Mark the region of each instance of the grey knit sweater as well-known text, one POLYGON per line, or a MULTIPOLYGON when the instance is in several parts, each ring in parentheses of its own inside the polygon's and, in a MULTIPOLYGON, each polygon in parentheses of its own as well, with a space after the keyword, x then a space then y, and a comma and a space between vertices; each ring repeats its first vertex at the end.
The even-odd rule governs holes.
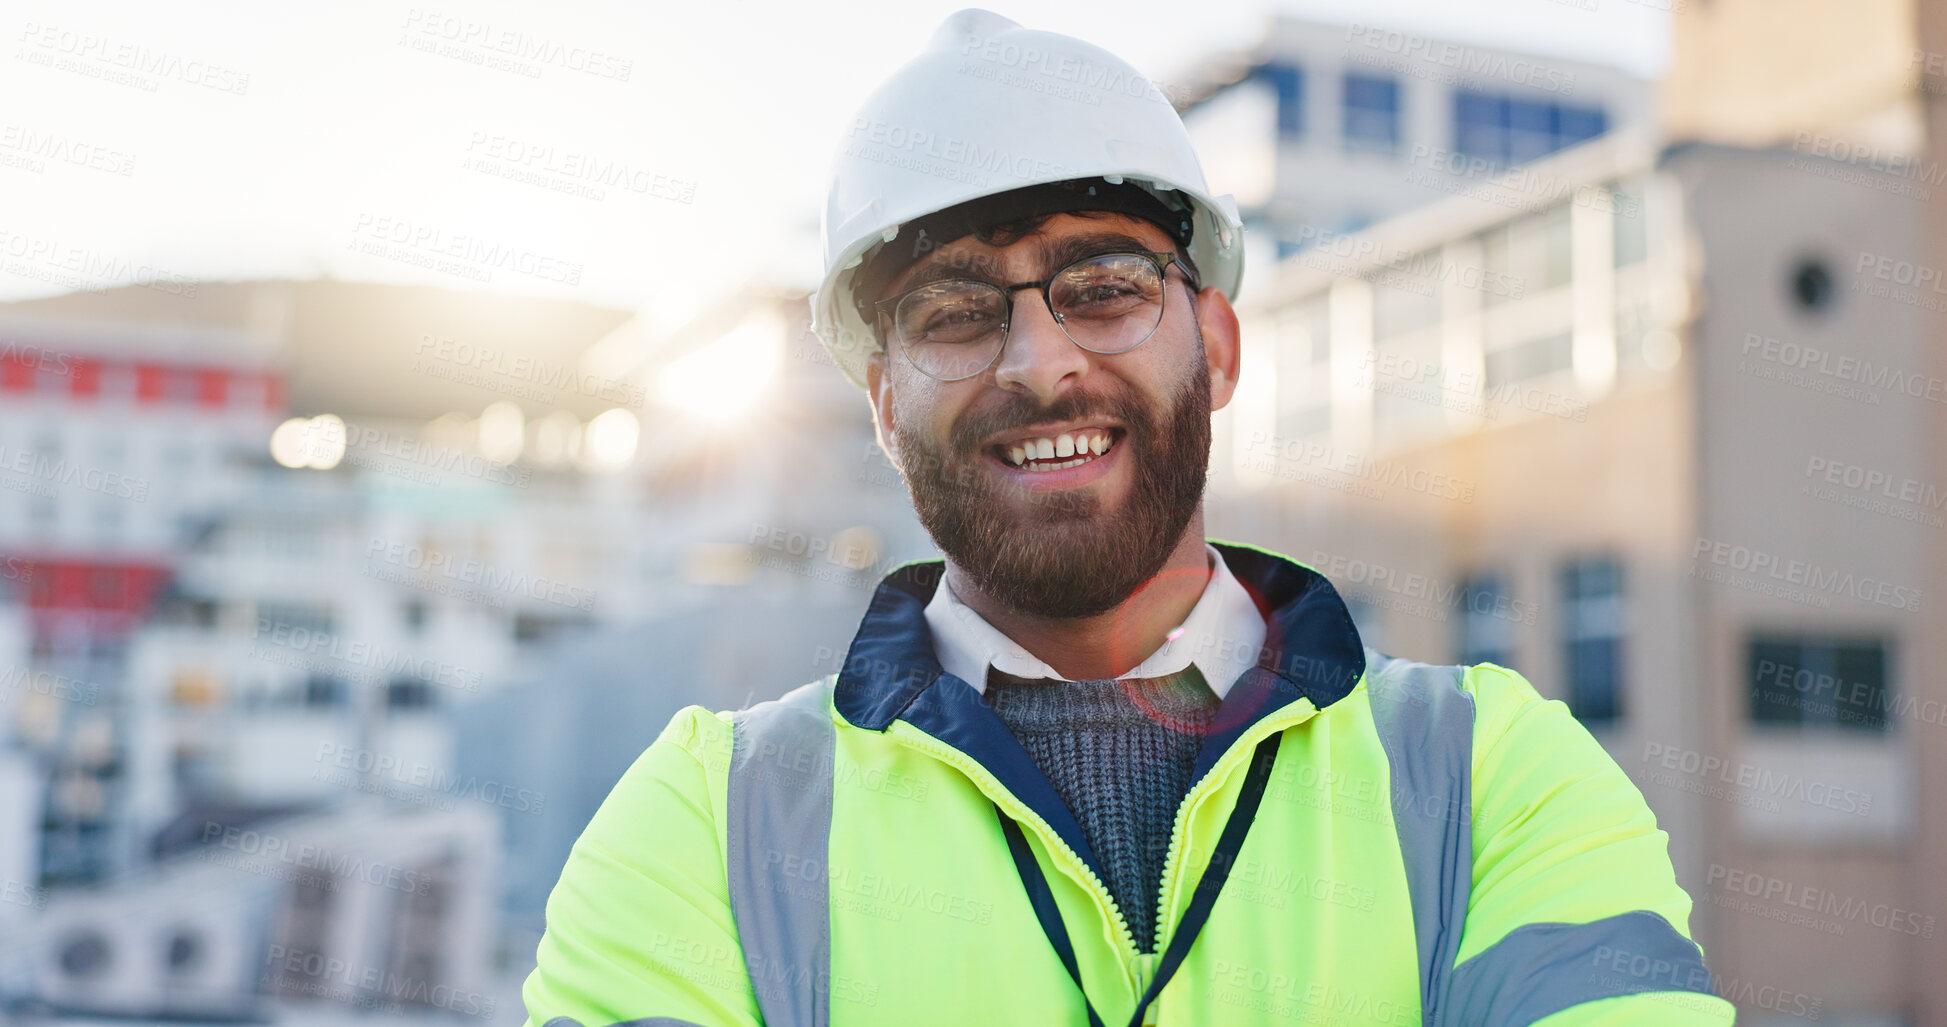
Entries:
POLYGON ((1154 951, 1160 880, 1178 807, 1187 793, 1195 760, 1219 703, 1193 664, 1181 673, 1163 678, 1064 682, 1015 678, 990 668, 984 697, 1047 777, 1076 820, 1105 871, 1105 884, 1143 952, 1154 951))

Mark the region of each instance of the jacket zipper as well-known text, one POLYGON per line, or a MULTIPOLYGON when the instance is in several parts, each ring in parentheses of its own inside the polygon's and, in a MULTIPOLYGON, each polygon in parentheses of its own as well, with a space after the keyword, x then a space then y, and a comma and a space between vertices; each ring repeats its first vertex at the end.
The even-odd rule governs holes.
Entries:
POLYGON ((1180 806, 1173 826, 1159 891, 1156 923, 1158 927, 1157 945, 1160 953, 1170 939, 1162 933, 1166 924, 1173 935, 1177 919, 1170 916, 1182 874, 1181 846, 1192 811, 1207 795, 1221 787, 1238 767, 1232 755, 1239 751, 1251 752, 1267 735, 1285 730, 1308 719, 1317 712, 1308 699, 1301 699, 1297 703, 1258 722, 1238 738, 1201 781, 1194 785, 1180 806))
MULTIPOLYGON (((1018 820, 1038 826, 1045 844, 1052 839, 1053 849, 1066 857, 1065 871, 1078 867, 1092 892, 1100 910, 1107 910, 1120 944, 1125 981, 1134 996, 1140 996, 1147 982, 1140 980, 1136 969, 1146 957, 1136 947, 1132 930, 1101 879, 1039 814, 1018 799, 977 761, 914 727, 895 722, 893 728, 905 727, 896 736, 906 743, 958 768, 1018 820)), ((1161 933, 1166 923, 1173 932, 1175 921, 1167 919, 1181 874, 1181 845, 1191 812, 1201 799, 1227 780, 1236 768, 1234 753, 1253 750, 1266 735, 1299 724, 1317 712, 1308 700, 1301 701, 1260 721, 1240 736, 1179 805, 1166 858, 1158 900, 1158 952, 1169 940, 1161 933)))

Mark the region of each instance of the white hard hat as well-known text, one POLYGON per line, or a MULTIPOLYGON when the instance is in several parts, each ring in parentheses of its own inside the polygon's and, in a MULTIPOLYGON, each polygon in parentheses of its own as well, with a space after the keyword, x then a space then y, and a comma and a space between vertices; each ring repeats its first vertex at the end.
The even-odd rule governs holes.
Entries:
POLYGON ((854 119, 835 159, 823 217, 824 277, 812 301, 812 327, 841 370, 863 389, 868 357, 880 348, 870 324, 853 301, 854 275, 878 247, 897 238, 902 225, 963 203, 1035 185, 1084 179, 1133 184, 1190 214, 1190 254, 1204 281, 1234 300, 1242 271, 1242 226, 1231 196, 1211 197, 1188 134, 1173 106, 1147 78, 1107 50, 1072 37, 1028 29, 989 11, 968 8, 946 18, 922 54, 899 69, 869 97, 854 119))

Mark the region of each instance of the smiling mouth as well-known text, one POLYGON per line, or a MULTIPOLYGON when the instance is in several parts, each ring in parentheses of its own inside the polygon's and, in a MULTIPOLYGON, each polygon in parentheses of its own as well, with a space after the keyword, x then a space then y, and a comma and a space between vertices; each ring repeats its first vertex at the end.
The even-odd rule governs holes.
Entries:
POLYGON ((1024 439, 988 447, 988 452, 1007 467, 1032 472, 1049 472, 1083 465, 1098 459, 1119 444, 1124 430, 1116 428, 1088 428, 1050 436, 1024 439))

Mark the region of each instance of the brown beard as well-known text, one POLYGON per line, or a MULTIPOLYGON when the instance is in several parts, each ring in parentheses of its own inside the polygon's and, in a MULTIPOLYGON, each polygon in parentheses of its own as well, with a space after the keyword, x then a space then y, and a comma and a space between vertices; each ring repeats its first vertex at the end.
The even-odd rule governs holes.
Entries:
POLYGON ((1211 441, 1211 381, 1200 345, 1174 394, 1167 420, 1161 422, 1135 398, 1070 391, 1045 408, 1018 392, 995 409, 966 414, 943 446, 905 429, 915 419, 896 415, 894 434, 917 516, 938 546, 981 592, 1016 612, 1052 620, 1096 616, 1119 605, 1159 571, 1174 551, 1204 492, 1211 441), (982 441, 1007 431, 1053 421, 1086 421, 1095 415, 1116 421, 1126 431, 1115 448, 1128 448, 1122 459, 1133 460, 1133 482, 1119 509, 1104 511, 1100 497, 1079 491, 1039 492, 1002 486, 984 460, 982 441), (1028 511, 1017 515, 1007 498, 1025 499, 1028 511))

